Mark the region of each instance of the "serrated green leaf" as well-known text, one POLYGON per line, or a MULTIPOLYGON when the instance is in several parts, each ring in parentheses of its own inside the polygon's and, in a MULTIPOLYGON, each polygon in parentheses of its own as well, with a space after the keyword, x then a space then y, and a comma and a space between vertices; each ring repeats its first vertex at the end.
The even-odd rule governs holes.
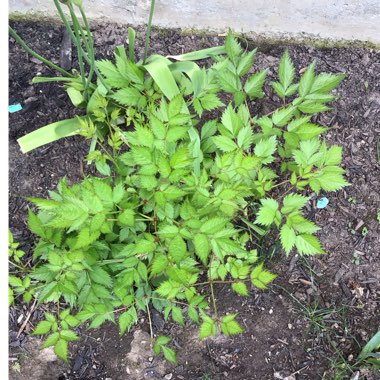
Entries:
POLYGON ((137 320, 137 316, 136 309, 133 307, 127 311, 121 314, 119 318, 119 323, 120 335, 123 335, 127 330, 129 331, 130 329, 136 321, 137 320))
POLYGON ((338 165, 341 163, 342 159, 342 148, 341 146, 333 145, 327 152, 324 160, 324 164, 327 165, 331 166, 334 165, 338 165))
POLYGON ((253 65, 254 60, 256 55, 257 49, 255 49, 252 51, 247 53, 243 53, 243 54, 240 59, 237 68, 237 72, 240 77, 246 75, 249 71, 253 65))
POLYGON ((109 288, 112 287, 113 282, 110 275, 103 268, 99 266, 93 266, 91 271, 88 271, 88 274, 92 281, 93 281, 98 284, 103 285, 109 288))
POLYGON ((322 170, 316 179, 319 183, 321 188, 326 191, 336 191, 341 189, 344 187, 349 186, 349 184, 343 177, 342 173, 334 169, 336 168, 342 170, 340 167, 334 166, 328 166, 322 170))
POLYGON ((280 126, 285 126, 294 115, 296 111, 296 107, 290 106, 288 106, 290 107, 277 109, 272 116, 272 120, 275 125, 280 126))
POLYGON ((139 105, 140 100, 142 97, 140 91, 132 87, 127 88, 127 87, 116 91, 113 95, 111 95, 112 99, 114 99, 119 103, 125 106, 135 107, 139 105))
POLYGON ((211 138, 213 139, 212 140, 217 147, 224 152, 230 152, 235 150, 238 149, 238 148, 235 142, 231 139, 225 136, 215 136, 211 138))
POLYGON ((162 350, 164 354, 165 359, 173 363, 175 363, 177 362, 176 355, 175 351, 165 346, 162 346, 162 350))
POLYGON ((138 241, 133 251, 134 254, 146 254, 154 252, 154 251, 156 248, 156 244, 150 241, 143 239, 138 241))
POLYGON ((203 339, 216 334, 216 327, 215 323, 211 318, 207 318, 205 321, 205 318, 199 329, 200 335, 199 334, 199 339, 203 339))
POLYGON ((279 205, 277 201, 273 199, 269 198, 265 199, 262 199, 261 202, 262 206, 261 206, 256 219, 255 224, 259 224, 267 226, 271 225, 274 222, 279 205))
POLYGON ((251 280, 253 285, 260 289, 266 289, 268 284, 274 280, 277 276, 277 275, 271 273, 263 269, 263 265, 262 263, 257 266, 254 269, 251 274, 251 280))
POLYGON ((287 255, 288 255, 294 246, 296 241, 296 235, 294 229, 290 227, 287 225, 283 225, 280 232, 280 237, 282 245, 287 255))
POLYGON ((8 278, 9 285, 11 285, 13 287, 23 287, 23 283, 21 279, 15 276, 10 275, 8 278))
POLYGON ((323 73, 316 76, 313 84, 311 88, 310 93, 327 93, 337 87, 346 76, 345 74, 334 75, 334 74, 327 73, 323 73))
POLYGON ((200 232, 209 235, 216 234, 214 233, 218 232, 223 229, 226 225, 228 221, 227 219, 218 217, 214 217, 204 222, 200 229, 200 232))
POLYGON ((225 43, 225 48, 227 55, 232 62, 236 63, 238 59, 242 52, 242 49, 238 41, 231 31, 229 31, 226 38, 225 43))
POLYGON ((251 99, 256 98, 261 98, 265 95, 262 89, 265 82, 267 73, 268 73, 268 69, 267 69, 260 71, 251 76, 246 82, 244 86, 245 91, 251 99))
POLYGON ((124 226, 131 227, 135 225, 135 215, 134 211, 130 209, 127 209, 122 212, 122 213, 118 215, 118 222, 124 226))
POLYGON ((237 142, 238 146, 244 150, 247 150, 251 145, 253 141, 253 132, 251 127, 249 126, 242 128, 239 132, 237 139, 237 142))
POLYGON ((68 343, 67 341, 63 339, 59 339, 56 343, 54 347, 54 351, 55 353, 58 357, 66 362, 67 362, 68 358, 68 343))
POLYGON ((228 336, 233 335, 239 334, 243 332, 245 332, 244 331, 235 319, 236 318, 236 314, 229 314, 231 315, 227 315, 222 318, 221 329, 224 335, 228 336))
POLYGON ((314 61, 307 69, 303 74, 300 80, 298 90, 300 96, 303 97, 310 93, 312 87, 314 83, 315 77, 314 71, 315 69, 316 62, 314 61))
POLYGON ((168 264, 168 260, 166 256, 162 255, 159 255, 155 257, 152 263, 151 270, 151 275, 155 275, 160 274, 166 269, 168 264))
POLYGON ((109 60, 99 60, 101 61, 96 61, 96 66, 104 77, 106 77, 106 82, 112 87, 118 88, 122 88, 129 85, 128 80, 125 79, 119 72, 116 66, 109 60))
POLYGON ((51 330, 52 324, 51 322, 45 320, 40 322, 39 322, 32 334, 33 335, 42 335, 46 334, 51 330))
POLYGON ((45 237, 45 231, 42 223, 38 216, 33 213, 32 210, 28 209, 28 226, 31 232, 43 238, 45 237))
POLYGON ((60 333, 59 332, 55 332, 47 337, 42 346, 44 348, 51 347, 49 346, 54 346, 57 342, 60 337, 60 333))
POLYGON ((243 282, 237 282, 232 284, 232 289, 237 293, 244 296, 248 296, 248 289, 245 283, 243 282))
POLYGON ((199 322, 199 318, 197 310, 193 306, 189 306, 188 309, 188 315, 191 320, 198 324, 199 322))
POLYGON ((172 317, 174 321, 178 323, 182 326, 184 326, 184 319, 183 314, 181 308, 177 307, 178 306, 173 306, 172 309, 172 317))
POLYGON ((309 198, 299 194, 289 194, 284 198, 283 202, 283 206, 281 210, 282 215, 283 214, 288 214, 294 211, 298 211, 299 210, 305 206, 309 200, 309 198))
POLYGON ((264 140, 260 140, 256 145, 254 149, 254 154, 258 157, 263 158, 267 158, 272 156, 276 149, 277 144, 276 137, 272 136, 268 139, 264 140))
POLYGON ((202 263, 206 266, 207 264, 207 260, 209 255, 210 249, 210 245, 207 236, 204 234, 199 233, 194 236, 194 240, 193 241, 195 248, 196 255, 200 258, 202 263))
POLYGON ((322 248, 319 241, 315 236, 307 234, 301 234, 296 237, 296 241, 295 244, 297 249, 300 254, 312 255, 317 254, 323 254, 325 253, 322 248))
POLYGON ((224 105, 224 104, 219 98, 216 94, 210 93, 208 93, 199 98, 199 100, 203 108, 204 109, 208 111, 215 109, 224 105))
POLYGON ((184 241, 180 235, 177 235, 170 241, 169 246, 169 254, 174 261, 178 263, 180 262, 186 257, 187 253, 187 249, 185 241, 184 241))
POLYGON ((71 330, 61 330, 59 333, 61 338, 67 341, 75 341, 79 339, 79 338, 75 332, 71 330))
POLYGON ((299 105, 297 106, 298 110, 304 113, 311 114, 323 112, 330 110, 331 108, 323 104, 316 102, 312 100, 306 100, 299 105))
POLYGON ((289 53, 287 48, 286 50, 282 57, 280 61, 278 74, 279 74, 280 83, 281 83, 285 91, 292 83, 294 79, 295 75, 295 70, 292 62, 289 56, 289 53))

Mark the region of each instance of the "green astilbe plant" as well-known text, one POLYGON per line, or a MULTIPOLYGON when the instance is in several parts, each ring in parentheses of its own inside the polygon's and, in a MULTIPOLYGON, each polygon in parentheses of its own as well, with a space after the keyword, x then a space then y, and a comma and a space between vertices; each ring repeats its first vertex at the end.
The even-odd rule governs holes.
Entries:
MULTIPOLYGON (((341 167, 342 149, 335 145, 329 146, 320 136, 328 129, 313 122, 314 115, 329 109, 326 103, 335 99, 331 92, 343 79, 342 75, 316 74, 313 62, 296 83, 294 68, 287 51, 280 60, 277 82, 269 83, 282 101, 282 106, 267 115, 252 115, 250 109, 255 100, 265 96, 267 70, 251 73, 256 51, 245 52, 230 32, 224 45, 209 68, 201 68, 192 61, 191 53, 182 57, 189 60, 173 63, 167 58, 161 68, 173 82, 163 83, 157 72, 135 64, 120 47, 115 52, 116 63, 104 60, 96 63, 112 93, 108 93, 99 85, 87 108, 88 115, 80 119, 80 133, 87 138, 97 137, 101 145, 87 157, 95 161, 102 177, 89 176, 81 182, 70 186, 62 178, 56 191, 50 191, 50 199, 28 198, 38 209, 38 214, 29 210, 29 227, 39 238, 34 251, 35 266, 29 275, 33 292, 39 303, 56 303, 57 315, 48 314, 33 333, 47 336, 44 346, 54 346, 57 355, 67 360, 69 341, 79 339, 73 328, 88 321, 90 328, 96 328, 108 320, 119 324, 121 335, 130 329, 144 312, 151 322, 151 309, 155 308, 182 326, 188 318, 199 326, 200 340, 220 332, 231 335, 243 332, 236 314, 220 315, 214 292, 218 284, 229 284, 237 296, 248 296, 252 288, 265 289, 277 276, 267 271, 256 249, 246 249, 255 245, 256 237, 274 229, 278 231, 284 251, 288 254, 294 249, 303 256, 325 253, 315 233, 320 229, 303 215, 303 208, 308 204, 310 191, 317 193, 339 190, 348 184, 343 177, 344 171, 341 167), (220 110, 218 117, 210 117, 212 110, 220 110)), ((168 346, 170 338, 162 335, 156 339, 150 322, 154 351, 175 362, 175 352, 168 346)))

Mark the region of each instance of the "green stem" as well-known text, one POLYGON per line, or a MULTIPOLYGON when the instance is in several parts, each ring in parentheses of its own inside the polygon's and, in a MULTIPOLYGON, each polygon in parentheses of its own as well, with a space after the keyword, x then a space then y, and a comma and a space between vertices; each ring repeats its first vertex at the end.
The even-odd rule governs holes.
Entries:
MULTIPOLYGON (((74 10, 70 2, 69 1, 68 6, 73 24, 74 32, 76 43, 78 55, 78 59, 81 77, 84 91, 86 90, 87 86, 85 69, 83 59, 83 49, 81 43, 81 34, 80 30, 81 28, 80 26, 74 10)), ((87 98, 84 93, 85 102, 86 100, 87 102, 87 98)))
POLYGON ((95 60, 94 47, 94 43, 89 23, 88 22, 86 15, 81 5, 79 9, 86 28, 86 34, 87 40, 89 43, 87 48, 91 62, 90 67, 90 71, 88 76, 87 85, 84 92, 85 96, 87 93, 89 84, 91 83, 92 79, 95 69, 95 60))
MULTIPOLYGON (((69 34, 71 39, 74 43, 77 49, 82 49, 83 58, 84 58, 89 65, 91 65, 91 60, 88 56, 83 50, 81 46, 77 46, 76 41, 76 39, 68 21, 58 1, 59 0, 53 0, 59 14, 59 15, 63 22, 69 34)), ((95 65, 93 65, 95 73, 108 92, 109 88, 106 84, 103 77, 98 70, 95 65)))
POLYGON ((150 8, 149 17, 147 28, 147 32, 146 35, 144 52, 143 65, 145 64, 147 57, 149 46, 151 31, 152 22, 155 5, 155 0, 151 0, 151 4, 150 8))
POLYGON ((214 293, 213 283, 214 282, 210 281, 211 296, 212 298, 213 306, 215 314, 216 320, 219 320, 216 304, 216 301, 214 293))
POLYGON ((8 260, 10 264, 19 269, 23 271, 23 272, 27 272, 26 268, 19 265, 10 260, 8 260))
POLYGON ((71 78, 74 78, 75 76, 55 64, 49 60, 46 59, 31 49, 22 39, 16 32, 16 31, 9 26, 8 29, 10 34, 17 42, 21 46, 31 55, 50 67, 64 75, 71 78))

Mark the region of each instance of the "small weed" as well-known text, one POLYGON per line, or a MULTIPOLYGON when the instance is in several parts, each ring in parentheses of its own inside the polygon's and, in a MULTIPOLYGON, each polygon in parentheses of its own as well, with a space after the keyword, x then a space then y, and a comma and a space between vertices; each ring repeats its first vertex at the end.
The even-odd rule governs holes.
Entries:
POLYGON ((357 234, 356 233, 356 231, 355 230, 352 222, 349 222, 347 226, 347 228, 348 232, 349 232, 353 235, 357 234))
POLYGON ((367 91, 369 87, 369 85, 368 81, 364 81, 364 86, 367 91))
POLYGON ((380 211, 378 211, 377 214, 376 218, 379 223, 380 223, 380 211))
POLYGON ((365 225, 362 229, 361 234, 364 238, 365 237, 368 235, 369 231, 367 227, 365 225))
POLYGON ((353 254, 353 259, 354 260, 350 261, 356 265, 360 265, 360 255, 358 255, 355 251, 353 254))
POLYGON ((354 197, 349 197, 348 200, 349 203, 355 205, 357 204, 357 199, 354 197))

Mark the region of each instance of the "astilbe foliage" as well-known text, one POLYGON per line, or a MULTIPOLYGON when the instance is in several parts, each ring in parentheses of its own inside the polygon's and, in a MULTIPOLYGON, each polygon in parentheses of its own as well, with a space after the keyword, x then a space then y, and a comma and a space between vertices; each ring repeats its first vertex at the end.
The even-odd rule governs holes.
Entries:
MULTIPOLYGON (((310 65, 297 83, 294 66, 286 50, 279 64, 278 81, 266 85, 268 69, 251 73, 256 51, 245 52, 230 32, 224 45, 226 54, 213 57, 214 63, 210 68, 200 68, 192 61, 192 71, 173 70, 172 78, 180 92, 171 95, 137 64, 133 62, 118 47, 115 64, 110 61, 98 61, 97 66, 112 91, 108 93, 100 84, 87 109, 87 117, 81 119, 82 133, 87 138, 107 139, 108 147, 93 151, 88 158, 94 161, 102 177, 89 176, 80 183, 69 186, 63 178, 55 191, 50 192, 50 199, 30 199, 38 209, 38 214, 29 211, 29 227, 39 238, 33 254, 37 264, 29 275, 37 302, 64 303, 67 307, 56 316, 46 313, 46 320, 39 323, 34 333, 48 336, 44 346, 55 346, 55 353, 67 360, 68 342, 79 338, 71 329, 87 321, 92 329, 107 321, 118 322, 121 335, 135 324, 142 312, 149 315, 152 307, 183 326, 187 318, 199 325, 201 340, 220 331, 227 336, 243 332, 235 314, 219 315, 213 289, 220 283, 228 283, 237 295, 248 296, 251 288, 265 289, 276 276, 265 269, 256 249, 246 250, 247 242, 254 243, 256 233, 264 233, 272 228, 278 230, 283 249, 288 255, 294 248, 301 256, 325 253, 315 234, 319 228, 302 214, 309 201, 309 194, 339 190, 348 184, 343 177, 341 146, 329 146, 320 136, 328 129, 314 122, 315 115, 330 108, 325 104, 335 99, 331 92, 342 81, 343 75, 315 74, 315 62, 310 65), (270 85, 282 101, 282 105, 267 115, 250 114, 255 100, 264 96, 270 85), (220 110, 218 118, 210 118, 210 111, 220 110), (232 99, 226 105, 221 99, 232 99)), ((162 335, 155 340, 155 354, 162 352, 168 360, 175 361, 175 352, 167 346, 171 338, 162 335)))

